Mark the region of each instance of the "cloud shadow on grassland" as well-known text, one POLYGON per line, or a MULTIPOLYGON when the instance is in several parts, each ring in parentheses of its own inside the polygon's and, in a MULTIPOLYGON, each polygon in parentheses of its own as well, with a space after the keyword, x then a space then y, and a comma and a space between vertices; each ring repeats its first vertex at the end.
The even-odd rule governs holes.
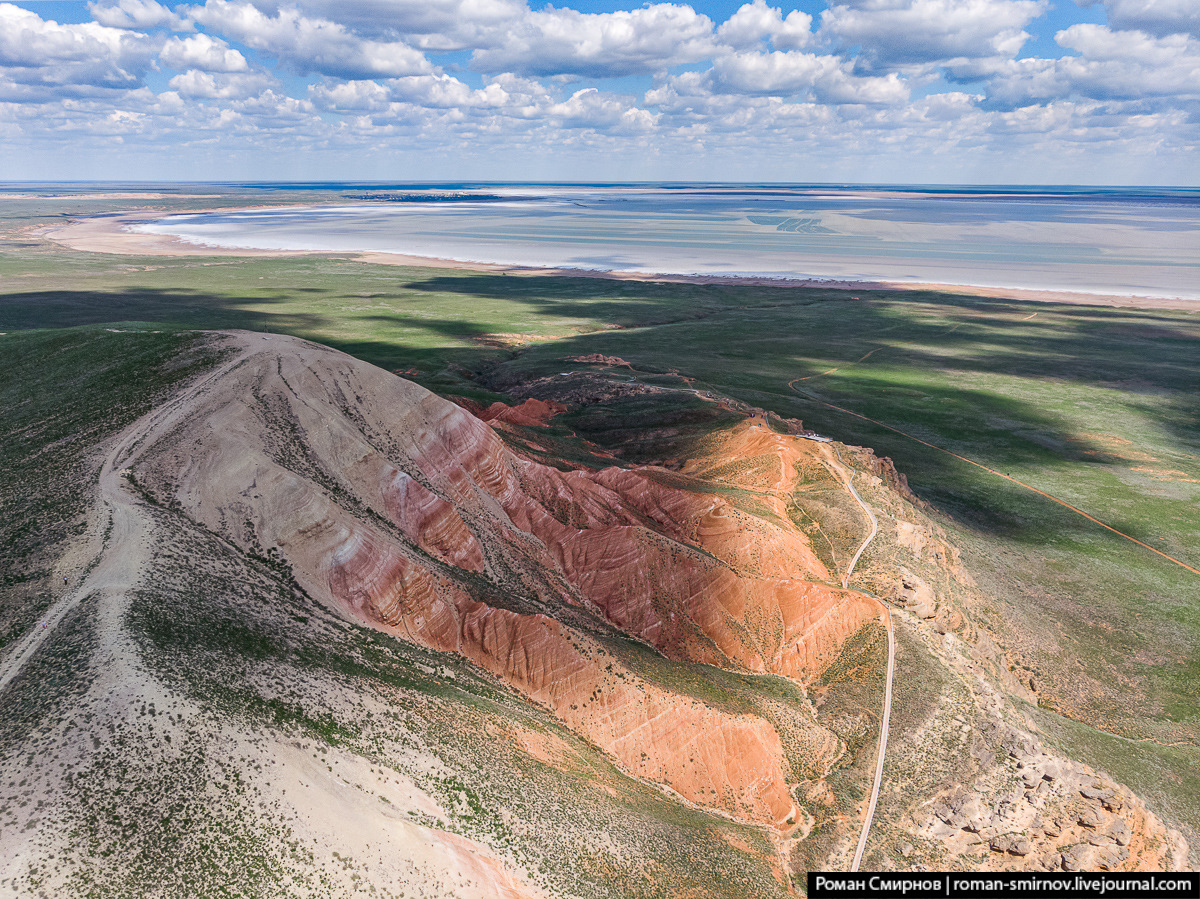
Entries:
POLYGON ((33 291, 0 295, 0 330, 122 321, 161 321, 201 328, 237 328, 288 333, 322 342, 390 370, 419 369, 415 379, 427 382, 450 363, 501 390, 518 390, 522 380, 576 366, 566 360, 595 351, 624 357, 647 371, 676 370, 722 391, 816 425, 841 439, 874 447, 895 459, 924 497, 971 527, 1032 543, 1072 533, 1079 527, 1078 516, 1005 482, 984 480, 957 461, 819 404, 823 400, 850 408, 1002 470, 1008 465, 1072 466, 1117 461, 1031 398, 947 385, 945 371, 1123 390, 1140 398, 1182 447, 1197 446, 1196 398, 1185 388, 1200 379, 1200 320, 1186 314, 965 297, 939 293, 814 290, 793 287, 677 284, 587 278, 451 273, 411 279, 412 269, 383 280, 379 267, 361 266, 375 279, 364 285, 355 266, 325 286, 233 292, 237 279, 224 278, 223 290, 135 287, 119 290, 33 291), (811 380, 807 398, 786 387, 791 378, 819 374, 833 362, 850 361, 883 346, 870 365, 886 361, 886 368, 849 368, 834 380, 811 380), (549 334, 594 329, 513 351, 497 344, 493 335, 528 330, 549 334), (372 289, 366 305, 356 290, 372 289))

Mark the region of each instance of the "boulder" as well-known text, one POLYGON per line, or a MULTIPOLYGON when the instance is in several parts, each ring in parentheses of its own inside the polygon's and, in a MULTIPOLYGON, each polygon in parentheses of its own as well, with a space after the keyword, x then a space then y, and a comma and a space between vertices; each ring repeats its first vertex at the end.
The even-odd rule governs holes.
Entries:
POLYGON ((936 595, 927 583, 907 569, 900 566, 896 572, 896 578, 890 591, 890 600, 901 607, 911 610, 919 617, 926 620, 934 618, 936 614, 936 595))
POLYGON ((939 820, 933 823, 928 832, 934 839, 941 840, 945 840, 961 832, 959 828, 939 820))
POLYGON ((1113 870, 1126 860, 1128 859, 1130 854, 1128 848, 1118 847, 1111 847, 1097 850, 1095 856, 1095 865, 1104 870, 1113 870))
POLYGON ((1093 867, 1094 852, 1093 848, 1083 844, 1077 844, 1064 851, 1060 857, 1061 867, 1065 870, 1071 872, 1089 869, 1093 867))
POLYGON ((1120 846, 1126 846, 1130 843, 1131 831, 1127 823, 1122 819, 1118 818, 1107 831, 1108 835, 1120 846))
POLYGON ((954 810, 949 807, 945 802, 938 802, 932 807, 931 811, 934 816, 943 822, 950 825, 956 824, 958 817, 954 810))
POLYGON ((994 838, 990 841, 990 848, 994 851, 1023 857, 1029 854, 1031 846, 1028 840, 1023 834, 1005 834, 994 838))
POLYGON ((981 767, 985 769, 992 767, 995 763, 996 759, 996 753, 985 746, 979 746, 974 749, 972 754, 981 767))
POLYGON ((978 798, 972 796, 959 800, 954 807, 956 814, 955 821, 962 829, 972 833, 977 833, 985 827, 991 821, 992 815, 990 811, 984 808, 978 798))

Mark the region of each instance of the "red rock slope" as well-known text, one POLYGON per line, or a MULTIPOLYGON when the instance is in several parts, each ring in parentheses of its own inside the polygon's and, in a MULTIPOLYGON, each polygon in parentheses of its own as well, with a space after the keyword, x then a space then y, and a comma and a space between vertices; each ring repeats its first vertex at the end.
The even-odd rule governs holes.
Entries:
MULTIPOLYGON (((262 347, 203 396, 186 422, 151 452, 137 474, 187 514, 251 552, 280 553, 303 588, 368 624, 437 650, 459 653, 553 712, 570 729, 607 752, 625 771, 669 788, 689 801, 746 821, 783 828, 797 814, 787 779, 813 773, 792 771, 775 728, 760 716, 729 711, 647 676, 613 648, 613 627, 648 644, 670 659, 805 679, 816 676, 875 609, 859 595, 841 590, 784 512, 797 461, 811 452, 803 441, 744 424, 683 470, 694 490, 667 485, 662 472, 616 468, 562 471, 515 455, 485 422, 420 387, 326 348, 291 339, 244 336, 262 347), (746 499, 736 507, 712 486, 746 499)), ((837 739, 813 722, 810 735, 814 771, 837 749, 837 739)))

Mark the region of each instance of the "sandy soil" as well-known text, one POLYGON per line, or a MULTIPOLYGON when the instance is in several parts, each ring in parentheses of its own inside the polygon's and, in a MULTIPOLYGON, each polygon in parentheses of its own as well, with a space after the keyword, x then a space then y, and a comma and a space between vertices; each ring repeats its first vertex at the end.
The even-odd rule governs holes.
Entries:
MULTIPOLYGON (((143 222, 163 218, 166 212, 151 212, 129 213, 76 220, 62 226, 53 226, 32 233, 69 248, 81 251, 125 255, 158 256, 256 256, 333 255, 267 250, 207 247, 187 242, 173 236, 150 234, 128 230, 128 226, 143 222)), ((206 209, 205 212, 239 211, 250 207, 236 207, 227 209, 206 209)))
MULTIPOLYGON (((885 290, 947 292, 992 298, 1088 305, 1194 311, 1200 308, 1196 301, 1179 298, 1138 296, 937 283, 917 283, 831 279, 786 279, 540 268, 471 262, 380 252, 351 253, 271 250, 197 245, 173 236, 148 234, 128 230, 129 225, 165 217, 163 211, 128 213, 80 220, 42 230, 40 236, 75 250, 128 255, 157 256, 233 256, 246 257, 301 256, 354 257, 366 263, 412 267, 595 278, 670 283, 810 287, 847 290, 885 290)), ((204 211, 209 212, 244 210, 251 207, 240 206, 204 211)))

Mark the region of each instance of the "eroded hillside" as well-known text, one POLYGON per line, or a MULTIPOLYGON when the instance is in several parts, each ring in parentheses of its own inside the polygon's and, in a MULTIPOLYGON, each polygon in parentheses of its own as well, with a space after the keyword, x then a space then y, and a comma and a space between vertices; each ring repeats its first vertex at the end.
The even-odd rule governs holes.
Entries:
POLYGON ((476 415, 424 389, 325 347, 294 339, 240 332, 213 336, 210 368, 105 445, 88 558, 44 635, 4 659, 6 734, 0 778, 6 797, 0 891, 186 894, 200 883, 267 895, 409 894, 417 888, 443 895, 786 895, 805 868, 848 866, 872 786, 886 650, 880 616, 887 602, 898 640, 896 702, 880 800, 865 866, 1155 867, 1187 865, 1187 845, 1125 788, 1039 744, 1018 703, 1036 698, 964 613, 979 588, 889 464, 862 450, 777 432, 760 416, 736 417, 663 464, 633 464, 584 446, 569 462, 539 426, 571 403, 476 415), (864 509, 878 518, 879 535, 870 542, 864 509))

